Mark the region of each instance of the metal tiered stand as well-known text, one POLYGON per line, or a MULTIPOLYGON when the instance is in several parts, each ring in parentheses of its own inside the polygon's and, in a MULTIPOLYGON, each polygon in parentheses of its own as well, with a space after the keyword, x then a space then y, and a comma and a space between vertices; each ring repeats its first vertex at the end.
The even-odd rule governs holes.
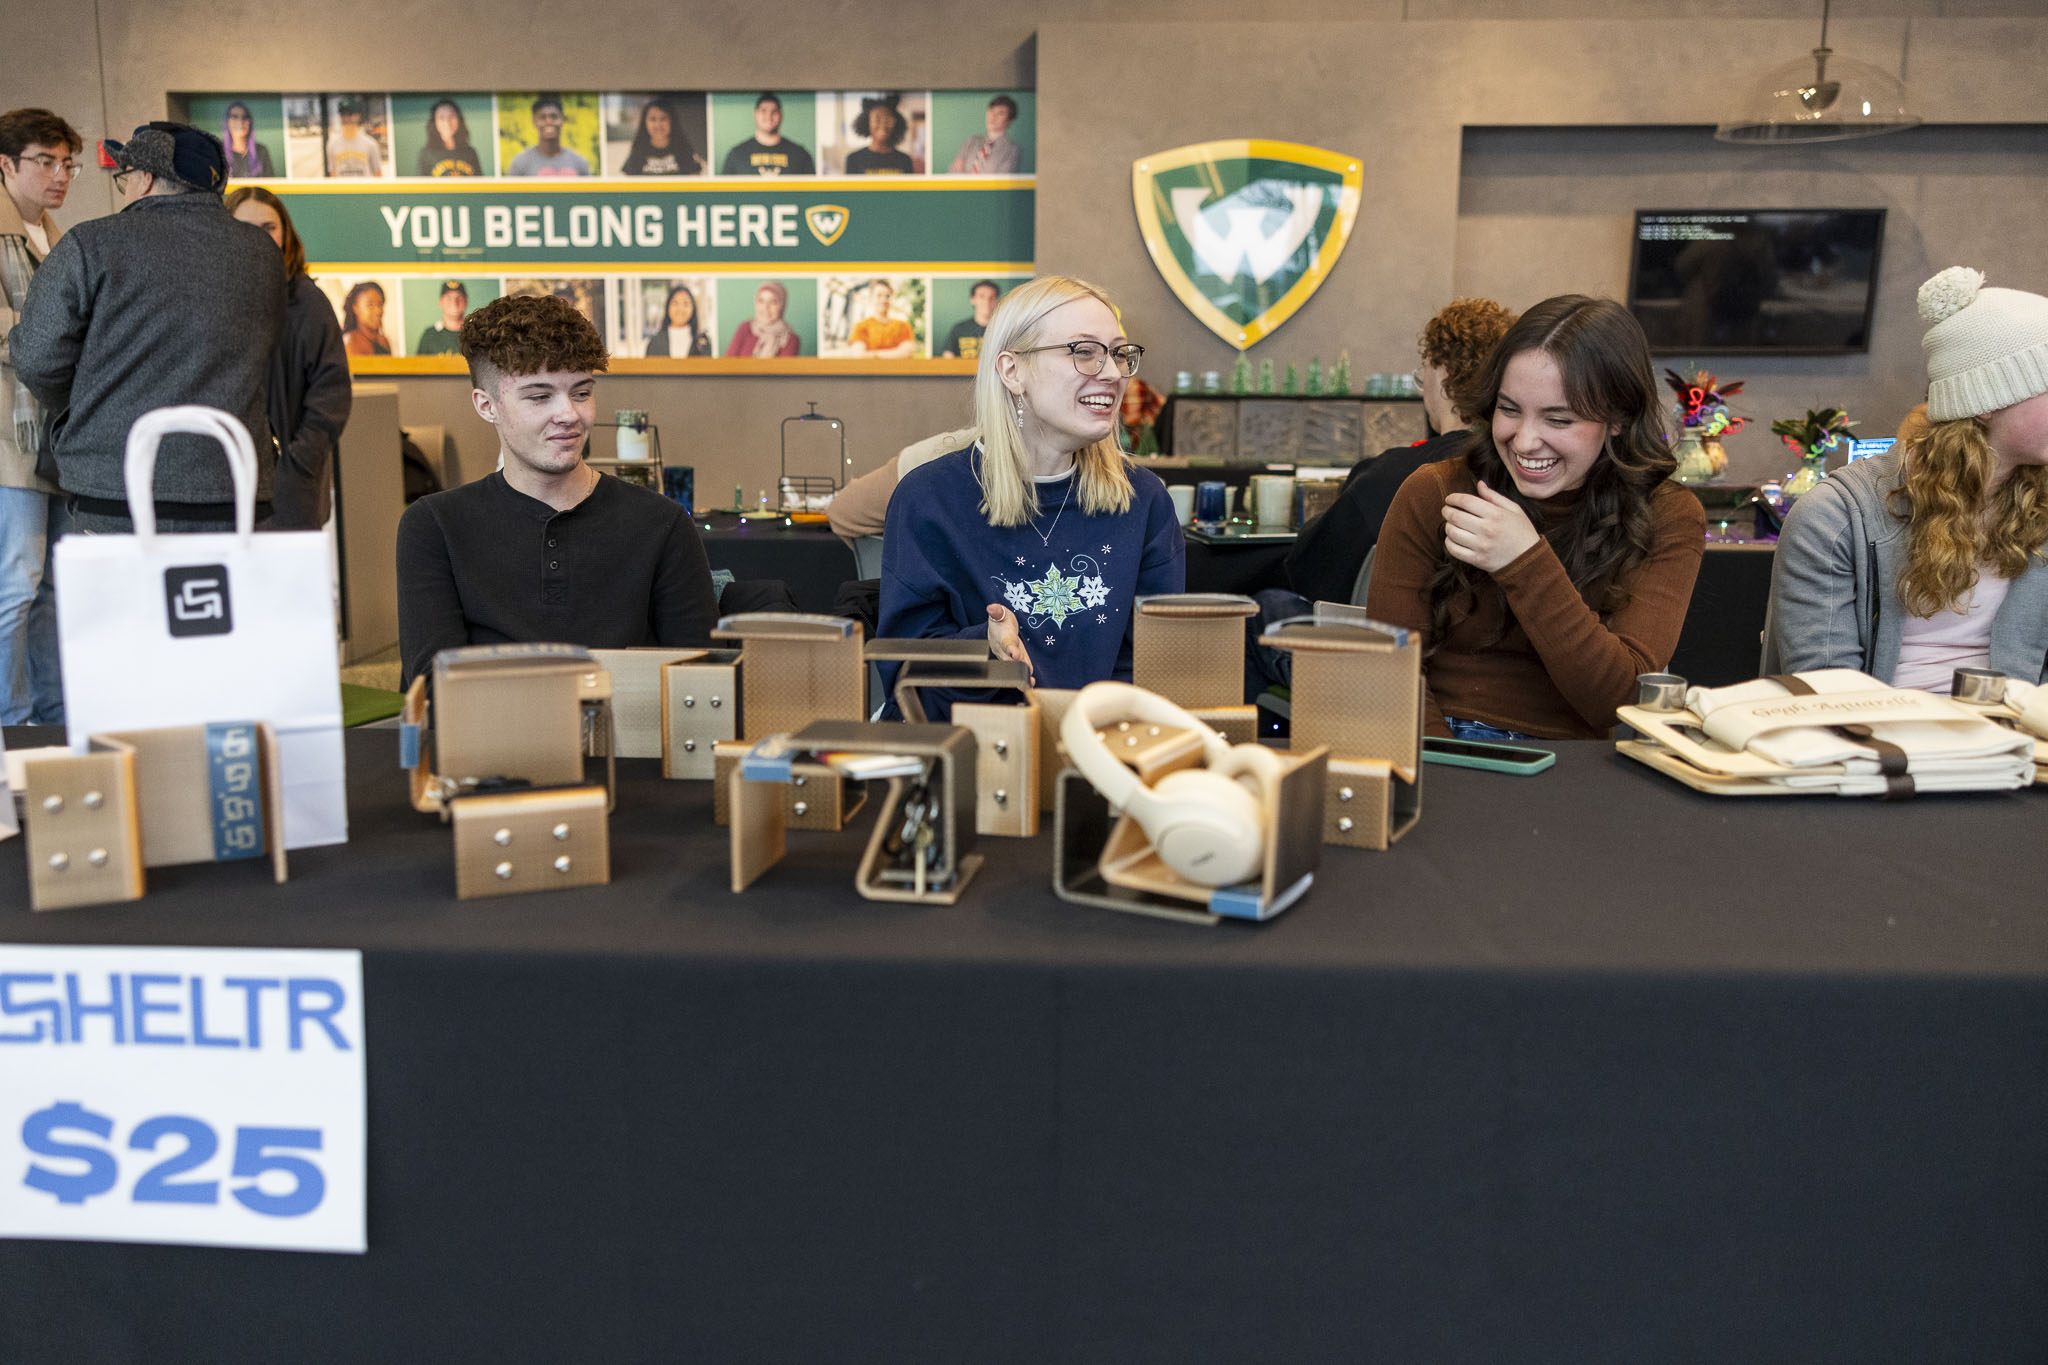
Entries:
POLYGON ((802 515, 804 520, 823 520, 822 506, 841 486, 840 475, 849 463, 845 451, 845 428, 841 419, 816 412, 816 402, 809 402, 807 413, 783 419, 781 426, 781 467, 777 491, 779 510, 792 519, 802 515), (798 423, 799 436, 811 431, 821 431, 829 442, 836 438, 836 449, 831 472, 826 474, 791 474, 790 469, 790 427, 798 423), (804 425, 824 422, 823 429, 804 425))
POLYGON ((590 443, 586 443, 586 465, 648 489, 658 494, 664 493, 663 463, 657 425, 643 419, 636 422, 593 422, 593 429, 607 429, 645 433, 648 455, 645 459, 589 458, 590 443))

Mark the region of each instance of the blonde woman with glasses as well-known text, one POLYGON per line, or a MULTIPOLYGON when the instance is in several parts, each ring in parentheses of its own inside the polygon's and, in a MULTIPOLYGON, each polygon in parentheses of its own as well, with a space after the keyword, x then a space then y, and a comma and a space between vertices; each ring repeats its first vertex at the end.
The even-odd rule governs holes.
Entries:
POLYGON ((1039 687, 1078 688, 1094 680, 1131 678, 1133 603, 1138 597, 1184 590, 1184 541, 1169 495, 1156 475, 1131 465, 1118 446, 1119 409, 1128 380, 1137 372, 1143 349, 1126 336, 1114 305, 1097 287, 1067 277, 1046 277, 1012 291, 989 322, 978 360, 974 409, 982 439, 905 474, 890 502, 885 530, 879 636, 986 638, 993 656, 1025 662, 1039 687))

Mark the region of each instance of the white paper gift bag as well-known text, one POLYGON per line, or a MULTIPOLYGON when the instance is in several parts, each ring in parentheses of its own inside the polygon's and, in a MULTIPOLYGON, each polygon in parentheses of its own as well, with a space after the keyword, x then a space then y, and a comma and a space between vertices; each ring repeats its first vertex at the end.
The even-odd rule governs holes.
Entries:
POLYGON ((55 548, 56 592, 68 739, 81 752, 93 733, 213 722, 268 721, 279 735, 285 848, 346 842, 347 820, 336 632, 327 544, 319 531, 253 533, 257 468, 250 435, 234 416, 208 407, 183 406, 150 411, 133 425, 126 446, 125 475, 134 535, 66 535, 55 548), (227 451, 235 488, 236 532, 158 535, 151 493, 158 443, 169 432, 214 436, 227 451))

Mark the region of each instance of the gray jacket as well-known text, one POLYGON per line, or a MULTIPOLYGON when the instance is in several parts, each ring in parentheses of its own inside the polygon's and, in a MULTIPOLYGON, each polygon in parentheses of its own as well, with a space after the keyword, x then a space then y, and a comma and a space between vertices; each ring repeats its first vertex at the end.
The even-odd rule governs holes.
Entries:
MULTIPOLYGON (((1896 592, 1907 550, 1907 526, 1885 503, 1902 479, 1901 448, 1846 465, 1799 499, 1787 517, 1775 556, 1760 671, 1765 674, 1835 667, 1857 668, 1888 683, 1897 670, 1905 611, 1896 592)), ((2031 682, 2048 681, 2048 567, 2030 558, 2027 569, 2012 584, 1991 625, 1989 667, 2031 682)))
MULTIPOLYGON (((9 349, 19 377, 46 408, 62 486, 67 492, 106 499, 125 499, 123 460, 128 429, 152 408, 201 403, 234 414, 249 430, 258 452, 259 500, 268 500, 275 458, 265 409, 271 358, 282 328, 286 298, 282 255, 261 229, 233 220, 218 195, 199 192, 144 198, 114 215, 77 225, 56 243, 38 270, 9 349)), ((158 458, 154 495, 158 501, 216 504, 233 500, 227 462, 214 441, 188 434, 167 437, 158 458)))

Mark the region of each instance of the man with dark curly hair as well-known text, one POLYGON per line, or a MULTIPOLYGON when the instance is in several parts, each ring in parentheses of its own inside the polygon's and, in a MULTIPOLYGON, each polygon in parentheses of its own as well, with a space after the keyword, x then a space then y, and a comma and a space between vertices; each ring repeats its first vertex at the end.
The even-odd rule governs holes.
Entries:
POLYGON ((1459 404, 1459 395, 1518 316, 1493 300, 1460 297, 1427 322, 1417 342, 1421 361, 1418 371, 1431 438, 1414 445, 1389 449, 1354 466, 1335 504, 1301 531, 1285 565, 1291 588, 1308 601, 1352 602, 1357 578, 1400 484, 1417 468, 1458 454, 1468 436, 1469 418, 1459 404))
POLYGON ((603 648, 707 645, 717 612, 706 555, 694 524, 679 505, 645 489, 602 475, 584 463, 584 450, 595 419, 594 380, 610 361, 596 329, 570 303, 548 296, 500 298, 468 316, 459 336, 473 383, 473 407, 498 433, 501 469, 476 482, 422 499, 406 510, 398 532, 398 576, 403 686, 429 669, 439 650, 470 644, 552 642, 603 648))

